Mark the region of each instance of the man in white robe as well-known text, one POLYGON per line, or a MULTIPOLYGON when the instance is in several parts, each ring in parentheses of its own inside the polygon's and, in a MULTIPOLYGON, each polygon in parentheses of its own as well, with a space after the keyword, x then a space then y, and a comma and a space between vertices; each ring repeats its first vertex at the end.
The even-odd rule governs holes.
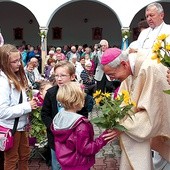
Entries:
MULTIPOLYGON (((101 63, 103 67, 104 72, 109 76, 111 80, 116 79, 120 80, 122 82, 119 91, 126 90, 128 91, 132 100, 136 102, 136 107, 132 109, 135 113, 120 122, 127 130, 124 134, 124 132, 121 133, 120 138, 121 149, 122 149, 120 170, 138 170, 169 169, 170 155, 170 109, 169 105, 170 99, 170 95, 165 94, 163 91, 169 89, 170 87, 166 79, 167 68, 161 64, 158 64, 156 60, 151 60, 151 56, 146 56, 146 53, 134 53, 128 54, 124 52, 117 48, 110 48, 105 51, 101 59, 101 63), (159 167, 153 167, 151 149, 158 151, 163 158, 162 163, 159 167)), ((108 137, 112 137, 110 132, 110 136, 106 135, 108 137)), ((114 130, 112 134, 115 134, 114 130)))
MULTIPOLYGON (((164 11, 162 5, 158 3, 151 3, 146 7, 145 14, 146 20, 149 26, 149 27, 145 29, 140 33, 136 43, 138 46, 138 50, 143 49, 149 49, 148 52, 150 52, 155 41, 158 36, 162 34, 170 34, 170 25, 166 24, 164 21, 164 11)), ((133 50, 136 51, 136 49, 133 50)))
MULTIPOLYGON (((147 51, 147 55, 150 55, 152 52, 152 48, 155 41, 158 36, 162 34, 169 34, 170 36, 170 25, 166 24, 164 21, 164 12, 163 8, 160 3, 155 3, 155 2, 150 4, 146 7, 145 14, 146 20, 149 26, 149 28, 143 30, 140 34, 136 42, 135 43, 135 49, 130 48, 129 52, 133 52, 143 50, 145 49, 147 51), (137 46, 139 47, 136 47, 137 46)), ((152 152, 154 153, 153 156, 154 168, 155 170, 159 170, 163 168, 161 167, 168 162, 164 161, 163 162, 163 158, 161 158, 157 152, 152 152)), ((170 167, 169 168, 170 170, 170 167)))

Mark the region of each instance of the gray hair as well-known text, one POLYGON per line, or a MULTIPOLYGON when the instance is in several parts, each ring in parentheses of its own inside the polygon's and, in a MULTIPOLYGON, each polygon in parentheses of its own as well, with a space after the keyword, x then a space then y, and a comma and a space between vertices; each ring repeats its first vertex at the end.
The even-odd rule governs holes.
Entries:
POLYGON ((109 47, 108 41, 104 39, 102 39, 99 44, 102 45, 107 45, 105 46, 109 47))
POLYGON ((121 61, 128 61, 129 60, 128 55, 129 54, 125 51, 122 51, 120 55, 114 60, 112 62, 108 63, 109 66, 114 68, 118 67, 121 63, 121 61))
POLYGON ((154 2, 150 4, 146 7, 146 12, 149 8, 154 7, 156 7, 158 12, 160 13, 164 12, 164 10, 161 4, 156 2, 154 2))

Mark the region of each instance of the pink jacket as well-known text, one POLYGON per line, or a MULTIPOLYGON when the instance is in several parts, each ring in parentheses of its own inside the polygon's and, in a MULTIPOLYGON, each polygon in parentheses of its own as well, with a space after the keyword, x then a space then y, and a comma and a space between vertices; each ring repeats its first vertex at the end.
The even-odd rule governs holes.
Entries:
POLYGON ((87 170, 94 165, 95 161, 95 155, 107 142, 102 137, 103 134, 94 140, 94 134, 93 127, 89 120, 84 117, 80 117, 74 124, 71 129, 54 130, 53 127, 51 128, 54 135, 55 141, 55 149, 57 158, 62 168, 62 170, 87 170))

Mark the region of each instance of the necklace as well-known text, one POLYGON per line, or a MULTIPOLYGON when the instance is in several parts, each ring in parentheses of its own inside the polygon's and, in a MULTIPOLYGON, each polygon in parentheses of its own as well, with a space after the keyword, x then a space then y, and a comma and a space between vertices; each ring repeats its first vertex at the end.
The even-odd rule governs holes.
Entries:
MULTIPOLYGON (((161 25, 159 30, 157 34, 156 35, 151 47, 152 48, 155 41, 157 37, 160 33, 164 24, 164 21, 161 25)), ((149 41, 149 34, 150 34, 152 29, 150 27, 150 29, 146 37, 148 37, 143 41, 142 48, 144 48, 145 43, 148 39, 149 41)))

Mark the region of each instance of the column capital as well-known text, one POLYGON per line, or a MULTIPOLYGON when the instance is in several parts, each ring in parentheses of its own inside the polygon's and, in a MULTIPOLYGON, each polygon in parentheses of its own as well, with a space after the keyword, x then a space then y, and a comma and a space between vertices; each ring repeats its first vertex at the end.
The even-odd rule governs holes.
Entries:
POLYGON ((38 28, 41 30, 48 31, 48 27, 44 27, 42 26, 38 28))
POLYGON ((125 31, 129 32, 130 31, 130 27, 122 27, 121 30, 123 32, 127 32, 125 31))

